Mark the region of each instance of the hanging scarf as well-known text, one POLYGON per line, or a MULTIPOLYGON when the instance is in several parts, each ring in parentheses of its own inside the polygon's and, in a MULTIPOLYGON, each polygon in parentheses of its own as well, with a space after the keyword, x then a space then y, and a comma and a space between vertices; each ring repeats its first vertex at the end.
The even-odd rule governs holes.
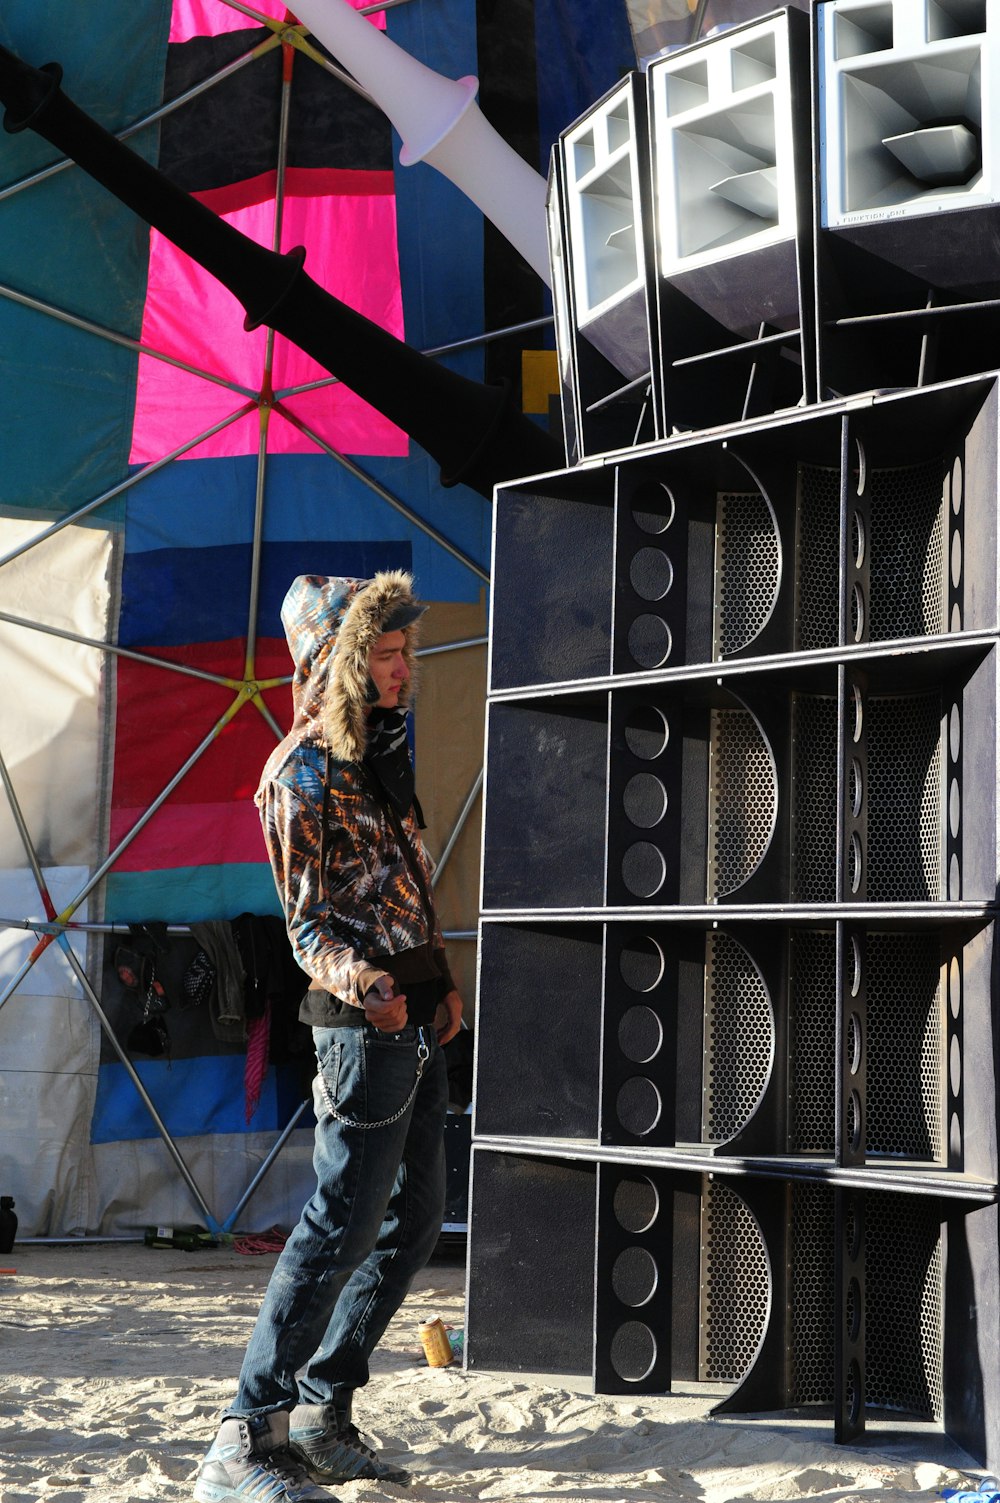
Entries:
POLYGON ((406 729, 406 713, 395 709, 386 710, 372 709, 368 722, 368 746, 364 761, 376 777, 384 792, 402 819, 407 815, 414 803, 415 782, 406 729))

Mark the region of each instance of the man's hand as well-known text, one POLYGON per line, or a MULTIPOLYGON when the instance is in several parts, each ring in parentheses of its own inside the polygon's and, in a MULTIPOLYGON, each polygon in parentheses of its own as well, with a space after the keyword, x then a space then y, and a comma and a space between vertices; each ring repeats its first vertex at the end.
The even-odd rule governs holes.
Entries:
POLYGON ((435 1027, 439 1045, 444 1045, 457 1034, 461 1026, 463 1015, 463 1005, 461 997, 457 990, 451 990, 439 1003, 435 1020, 435 1027))
POLYGON ((384 975, 366 992, 362 1004, 367 1021, 381 1031, 398 1033, 407 1025, 406 994, 395 993, 392 978, 384 975))

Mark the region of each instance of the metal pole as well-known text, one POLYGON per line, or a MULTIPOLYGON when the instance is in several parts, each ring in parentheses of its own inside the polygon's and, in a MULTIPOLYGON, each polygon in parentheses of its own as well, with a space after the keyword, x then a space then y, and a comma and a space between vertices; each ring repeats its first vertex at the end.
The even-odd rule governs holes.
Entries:
POLYGON ((456 823, 437 863, 431 878, 431 887, 435 886, 455 846, 471 810, 475 803, 483 784, 484 773, 481 768, 476 779, 468 794, 460 812, 456 823))
POLYGON ((437 644, 417 649, 416 656, 421 657, 450 652, 472 647, 484 646, 489 642, 487 636, 459 640, 449 643, 437 644))
MULTIPOLYGON (((429 357, 433 358, 485 345, 511 335, 550 325, 554 322, 550 315, 522 323, 426 349, 420 352, 429 357)), ((339 378, 330 376, 302 385, 283 389, 276 393, 277 398, 281 399, 338 384, 339 378)))
POLYGON ((122 647, 116 644, 93 639, 68 630, 31 621, 0 610, 0 622, 43 633, 149 666, 188 676, 236 691, 242 686, 240 681, 212 674, 205 670, 201 670, 122 647))
MULTIPOLYGON (((50 895, 39 860, 35 851, 5 760, 0 754, 0 780, 3 784, 16 828, 45 911, 50 918, 54 918, 56 914, 55 906, 50 895)), ((39 957, 51 943, 54 935, 39 940, 0 995, 0 1008, 4 1005, 32 968, 39 957)))
POLYGON ((240 1199, 222 1225, 222 1230, 229 1231, 249 1201, 273 1163, 303 1114, 312 1103, 307 1097, 302 1101, 274 1144, 240 1199))

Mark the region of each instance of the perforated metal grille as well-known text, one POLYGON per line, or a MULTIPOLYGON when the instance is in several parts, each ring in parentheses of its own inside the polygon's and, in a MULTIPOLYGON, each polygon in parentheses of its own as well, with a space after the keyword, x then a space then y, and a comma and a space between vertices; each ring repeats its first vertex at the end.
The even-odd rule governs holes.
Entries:
POLYGON ((790 1361, 790 1401, 791 1405, 831 1403, 835 1396, 834 1371, 834 1338, 836 1299, 834 1253, 834 1209, 832 1192, 823 1186, 796 1185, 792 1192, 791 1271, 789 1297, 791 1324, 790 1361))
POLYGON ((834 933, 818 931, 792 932, 789 941, 790 1004, 790 1092, 789 1151, 799 1154, 832 1153, 835 1145, 836 1097, 835 1089, 837 992, 836 987, 836 945, 834 933))
POLYGON ((716 656, 723 657, 743 649, 759 634, 769 618, 778 588, 780 553, 773 517, 765 499, 759 492, 722 492, 718 496, 717 541, 716 656))
POLYGON ((770 1280, 766 1250, 755 1220, 744 1202, 727 1186, 714 1181, 707 1188, 702 1207, 702 1322, 700 1344, 700 1377, 705 1381, 738 1382, 749 1369, 762 1336, 766 1320, 770 1280))
POLYGON ((836 894, 837 832, 837 702, 829 697, 795 695, 792 708, 793 754, 794 779, 792 789, 791 897, 796 902, 833 902, 836 894))
POLYGON ((943 1318, 943 1266, 939 1219, 932 1206, 920 1197, 874 1193, 867 1196, 865 1265, 866 1275, 866 1401, 873 1407, 905 1411, 938 1422, 942 1416, 943 1318))
POLYGON ((938 937, 919 933, 869 933, 864 950, 867 1000, 867 1153, 939 1162, 943 1154, 943 1056, 945 1029, 938 937))
POLYGON ((768 847, 776 810, 776 790, 773 766, 768 747, 754 718, 746 711, 724 710, 712 712, 710 733, 709 848, 708 888, 710 901, 730 893, 745 883, 755 870, 768 847))
POLYGON ((702 1140, 707 1143, 728 1142, 751 1118, 765 1085, 771 1065, 774 1039, 772 1006, 762 977, 745 949, 728 934, 713 932, 706 937, 705 999, 705 1048, 703 1070, 702 1140))
POLYGON ((840 557, 839 530, 840 500, 840 474, 837 468, 801 465, 798 474, 795 645, 797 650, 812 650, 836 645, 838 638, 838 613, 840 557))
POLYGON ((940 695, 937 691, 923 695, 871 697, 864 712, 868 733, 868 784, 867 897, 869 901, 919 901, 940 898, 943 822, 940 743, 941 711, 940 695))
POLYGON ((899 637, 933 634, 942 630, 946 603, 945 544, 943 492, 945 468, 941 460, 903 468, 873 471, 871 478, 870 531, 869 638, 874 641, 899 637))

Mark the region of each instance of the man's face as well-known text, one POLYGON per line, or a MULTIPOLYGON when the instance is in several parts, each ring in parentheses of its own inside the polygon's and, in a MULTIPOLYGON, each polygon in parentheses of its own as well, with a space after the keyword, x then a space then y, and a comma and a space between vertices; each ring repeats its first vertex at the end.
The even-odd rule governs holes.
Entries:
POLYGON ((380 708, 396 708, 400 694, 408 679, 408 674, 403 655, 405 635, 402 630, 383 633, 376 641, 369 654, 369 673, 379 691, 379 697, 375 703, 380 708))

